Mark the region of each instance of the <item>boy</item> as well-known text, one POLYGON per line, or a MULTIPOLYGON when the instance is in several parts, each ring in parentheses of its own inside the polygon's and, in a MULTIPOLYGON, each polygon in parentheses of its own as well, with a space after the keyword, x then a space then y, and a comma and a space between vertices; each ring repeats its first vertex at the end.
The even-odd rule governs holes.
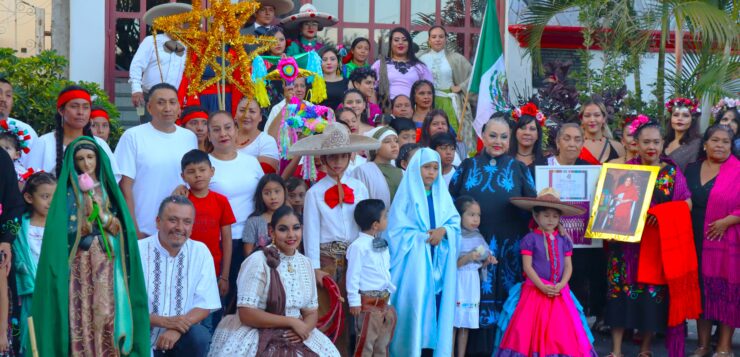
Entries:
POLYGON ((398 137, 391 127, 377 127, 363 134, 381 142, 381 147, 376 151, 369 151, 369 157, 370 161, 355 168, 349 175, 361 181, 367 188, 370 198, 378 199, 382 200, 387 207, 389 207, 403 177, 403 171, 391 163, 397 159, 399 152, 398 137))
POLYGON ((399 146, 412 143, 417 143, 417 129, 415 123, 411 119, 399 117, 393 120, 389 125, 395 130, 398 135, 399 141, 399 146))
POLYGON ((452 133, 440 133, 433 136, 430 143, 430 149, 437 151, 440 156, 442 165, 442 175, 448 186, 456 171, 453 162, 455 158, 457 140, 452 133))
MULTIPOLYGON (((220 194, 209 190, 209 184, 215 171, 211 164, 208 154, 200 150, 195 149, 186 153, 181 160, 181 175, 189 188, 187 197, 193 203, 196 213, 191 235, 191 239, 204 243, 208 248, 213 258, 218 282, 219 293, 222 298, 228 293, 229 286, 228 282, 232 250, 232 237, 231 226, 236 220, 227 198, 220 194)), ((214 326, 209 326, 208 319, 203 323, 212 333, 218 321, 210 321, 214 326)))
POLYGON ((369 67, 362 67, 353 71, 349 78, 352 84, 352 87, 359 90, 364 96, 368 105, 369 112, 368 121, 373 124, 377 115, 382 115, 382 111, 377 102, 375 89, 377 78, 376 72, 369 67))
POLYGON ((347 251, 348 268, 346 286, 350 309, 350 314, 355 317, 355 329, 357 336, 357 342, 354 356, 386 356, 396 323, 396 313, 394 308, 389 305, 390 294, 396 290, 391 281, 390 270, 390 256, 387 242, 379 236, 388 226, 386 205, 379 199, 368 199, 358 203, 354 213, 354 218, 361 230, 358 237, 349 247, 347 251))

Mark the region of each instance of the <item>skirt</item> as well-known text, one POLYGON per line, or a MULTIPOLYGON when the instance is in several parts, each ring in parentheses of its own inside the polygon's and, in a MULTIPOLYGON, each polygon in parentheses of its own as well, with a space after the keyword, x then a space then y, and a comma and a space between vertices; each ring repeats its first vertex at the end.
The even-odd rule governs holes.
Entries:
MULTIPOLYGON (((448 91, 445 91, 444 95, 436 95, 434 101, 436 109, 440 109, 444 111, 447 115, 449 119, 450 125, 455 132, 459 132, 459 123, 458 116, 462 113, 458 113, 453 102, 455 95, 448 91)), ((439 92, 440 90, 436 90, 439 92)))
MULTIPOLYGON (((561 291, 560 295, 552 298, 545 295, 537 288, 531 280, 526 280, 521 286, 520 302, 509 322, 500 346, 495 356, 506 357, 546 356, 579 357, 593 357, 597 356, 583 322, 582 318, 567 284, 561 291)), ((544 280, 545 284, 553 284, 544 280)))
POLYGON ((455 313, 453 324, 455 328, 479 329, 480 280, 480 275, 477 269, 457 270, 456 300, 455 313))

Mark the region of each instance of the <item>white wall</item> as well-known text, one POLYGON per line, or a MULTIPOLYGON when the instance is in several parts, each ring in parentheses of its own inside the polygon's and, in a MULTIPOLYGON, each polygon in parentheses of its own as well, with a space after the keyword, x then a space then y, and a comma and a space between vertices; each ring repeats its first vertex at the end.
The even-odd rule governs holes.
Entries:
POLYGON ((79 81, 97 82, 102 88, 104 81, 105 57, 105 1, 95 0, 70 0, 70 69, 69 74, 70 80, 79 81))

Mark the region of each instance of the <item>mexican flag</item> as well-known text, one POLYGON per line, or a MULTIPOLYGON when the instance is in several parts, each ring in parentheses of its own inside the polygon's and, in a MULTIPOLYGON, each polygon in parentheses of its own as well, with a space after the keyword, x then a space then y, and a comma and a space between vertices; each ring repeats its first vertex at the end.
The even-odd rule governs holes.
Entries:
POLYGON ((494 0, 488 0, 473 66, 473 71, 468 91, 478 94, 477 111, 473 125, 476 132, 480 137, 482 127, 494 112, 507 110, 508 94, 504 56, 500 36, 498 19, 494 0))

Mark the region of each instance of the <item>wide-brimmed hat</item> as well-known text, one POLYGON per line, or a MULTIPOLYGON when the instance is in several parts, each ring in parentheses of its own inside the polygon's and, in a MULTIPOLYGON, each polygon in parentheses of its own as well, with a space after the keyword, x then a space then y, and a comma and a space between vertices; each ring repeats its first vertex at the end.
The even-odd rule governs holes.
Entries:
POLYGON ((271 6, 275 8, 275 16, 281 16, 288 13, 293 10, 294 6, 293 1, 289 0, 256 0, 263 6, 271 6))
POLYGON ((351 134, 349 129, 344 125, 340 123, 330 123, 325 129, 322 134, 313 135, 302 139, 293 144, 289 150, 289 156, 315 156, 348 153, 356 152, 366 150, 377 150, 380 146, 380 142, 374 139, 360 135, 351 134))
POLYGON ((286 30, 298 29, 301 23, 307 21, 315 21, 319 23, 319 30, 323 30, 323 27, 332 26, 338 23, 337 17, 327 13, 319 12, 313 4, 303 4, 298 13, 288 16, 281 20, 281 23, 286 30))
POLYGON ((563 216, 575 216, 584 214, 586 210, 582 208, 574 206, 560 200, 560 195, 554 188, 548 187, 539 192, 536 198, 528 197, 515 197, 510 199, 512 204, 520 208, 527 210, 531 210, 535 207, 540 207, 553 208, 561 211, 563 216))
POLYGON ((190 4, 180 3, 167 3, 159 5, 153 7, 146 12, 143 17, 143 21, 150 26, 153 24, 154 19, 165 16, 168 16, 192 11, 192 7, 190 4))

